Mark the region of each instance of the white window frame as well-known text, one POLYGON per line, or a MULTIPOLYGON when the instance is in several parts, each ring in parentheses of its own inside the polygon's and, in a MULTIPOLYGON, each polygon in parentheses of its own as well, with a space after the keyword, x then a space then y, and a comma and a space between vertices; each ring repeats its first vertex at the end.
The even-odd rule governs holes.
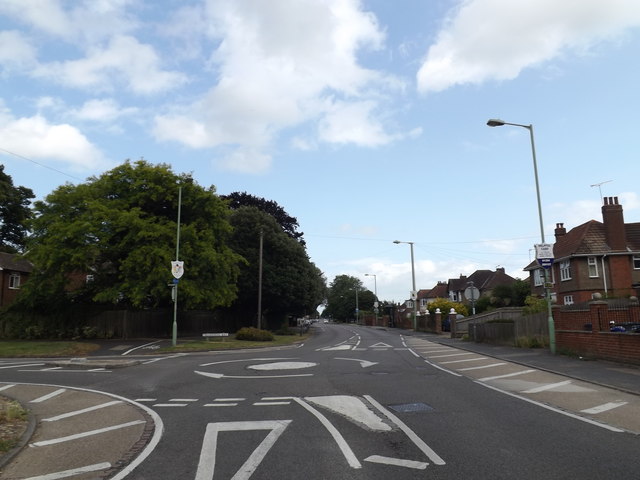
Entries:
POLYGON ((560 262, 559 261, 559 266, 561 281, 565 281, 570 280, 572 279, 571 272, 571 265, 570 260, 564 260, 560 262))
POLYGON ((20 283, 21 277, 19 273, 11 273, 9 277, 9 281, 8 288, 11 289, 20 289, 20 283))
POLYGON ((89 283, 93 282, 95 278, 93 274, 87 274, 85 278, 85 283, 89 283))
POLYGON ((573 305, 574 303, 573 295, 566 295, 565 297, 564 295, 563 301, 564 305, 573 305))
POLYGON ((598 266, 597 258, 594 256, 592 256, 587 258, 589 277, 590 278, 597 278, 599 277, 598 266))
POLYGON ((634 255, 632 260, 633 264, 633 269, 636 270, 640 270, 640 255, 634 255))

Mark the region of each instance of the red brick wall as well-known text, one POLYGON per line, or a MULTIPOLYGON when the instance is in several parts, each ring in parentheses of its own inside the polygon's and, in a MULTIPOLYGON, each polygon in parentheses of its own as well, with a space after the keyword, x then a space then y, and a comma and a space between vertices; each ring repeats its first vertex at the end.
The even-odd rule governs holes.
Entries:
POLYGON ((588 310, 570 310, 558 308, 554 308, 554 319, 556 335, 556 349, 573 352, 580 355, 640 365, 640 333, 620 332, 609 332, 609 322, 614 321, 615 323, 638 322, 640 317, 640 307, 637 302, 624 309, 609 309, 609 305, 602 301, 590 302, 588 310), (592 331, 584 330, 587 324, 592 325, 592 331))

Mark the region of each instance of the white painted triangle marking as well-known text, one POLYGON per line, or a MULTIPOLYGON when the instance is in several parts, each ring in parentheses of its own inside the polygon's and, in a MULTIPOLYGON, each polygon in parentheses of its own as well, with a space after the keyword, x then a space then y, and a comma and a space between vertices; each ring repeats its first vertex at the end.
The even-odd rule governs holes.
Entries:
POLYGON ((370 346, 369 348, 392 348, 392 346, 385 343, 380 342, 370 346))

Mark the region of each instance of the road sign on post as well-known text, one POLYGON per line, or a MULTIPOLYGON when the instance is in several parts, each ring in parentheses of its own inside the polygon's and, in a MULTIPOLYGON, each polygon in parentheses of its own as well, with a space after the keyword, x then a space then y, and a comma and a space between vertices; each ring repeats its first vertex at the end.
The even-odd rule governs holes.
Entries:
POLYGON ((544 243, 535 245, 536 257, 538 264, 542 267, 546 269, 550 268, 553 264, 554 260, 553 244, 544 243))

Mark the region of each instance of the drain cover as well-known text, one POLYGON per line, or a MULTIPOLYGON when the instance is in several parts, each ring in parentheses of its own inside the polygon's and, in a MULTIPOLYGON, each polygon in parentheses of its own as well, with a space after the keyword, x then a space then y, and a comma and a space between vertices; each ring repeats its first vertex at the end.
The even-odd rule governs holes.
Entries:
POLYGON ((420 412, 428 412, 433 411, 433 408, 426 404, 422 403, 410 403, 408 404, 390 405, 389 407, 397 412, 403 413, 420 412))

